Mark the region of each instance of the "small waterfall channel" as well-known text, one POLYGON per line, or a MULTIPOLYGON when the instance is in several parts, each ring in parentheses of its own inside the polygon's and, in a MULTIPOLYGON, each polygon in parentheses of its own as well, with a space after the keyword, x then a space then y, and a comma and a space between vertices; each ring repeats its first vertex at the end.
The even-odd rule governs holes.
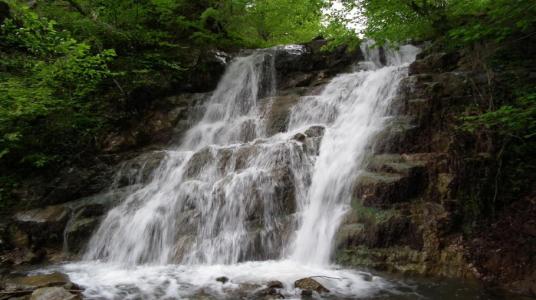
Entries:
POLYGON ((395 51, 386 51, 386 65, 381 64, 378 50, 370 49, 364 44, 365 61, 360 63, 355 72, 339 75, 326 85, 318 96, 303 96, 291 110, 287 132, 271 135, 267 133, 267 113, 277 92, 274 51, 303 51, 298 47, 260 50, 233 60, 210 99, 206 102, 204 116, 185 134, 180 143, 166 150, 164 158, 147 183, 141 184, 108 213, 92 237, 81 262, 65 265, 63 270, 76 282, 87 288, 84 296, 97 299, 159 299, 192 298, 207 291, 218 297, 233 299, 244 284, 263 284, 270 280, 281 280, 287 298, 298 297, 293 288, 293 281, 308 276, 322 276, 339 280, 320 280, 338 297, 362 297, 388 287, 389 283, 378 277, 366 280, 363 273, 355 270, 342 270, 329 264, 336 232, 349 208, 353 186, 367 159, 367 149, 388 120, 388 109, 397 92, 399 83, 407 74, 407 64, 415 59, 418 49, 412 46, 404 46, 395 51), (231 281, 223 285, 214 279, 220 276, 228 277, 231 281))

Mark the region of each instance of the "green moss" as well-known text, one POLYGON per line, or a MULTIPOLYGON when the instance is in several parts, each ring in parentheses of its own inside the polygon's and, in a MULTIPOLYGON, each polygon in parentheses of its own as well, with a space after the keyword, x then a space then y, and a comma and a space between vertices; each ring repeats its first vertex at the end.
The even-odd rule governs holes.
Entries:
POLYGON ((352 208, 357 216, 358 222, 363 223, 371 223, 376 224, 381 223, 386 221, 392 217, 398 215, 398 211, 394 209, 383 210, 378 208, 370 207, 363 206, 359 199, 354 199, 351 204, 352 204, 352 208))

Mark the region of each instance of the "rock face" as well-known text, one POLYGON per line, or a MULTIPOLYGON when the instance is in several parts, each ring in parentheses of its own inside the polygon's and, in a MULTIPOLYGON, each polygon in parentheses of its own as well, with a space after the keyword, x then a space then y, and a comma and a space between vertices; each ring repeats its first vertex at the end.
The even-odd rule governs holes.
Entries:
POLYGON ((29 237, 33 245, 52 244, 61 242, 64 228, 69 218, 70 209, 65 206, 58 205, 56 206, 49 206, 43 209, 36 209, 19 213, 15 215, 15 221, 20 229, 22 229, 29 237))
POLYGON ((488 78, 484 70, 468 69, 466 65, 470 58, 467 53, 424 53, 409 68, 409 76, 401 83, 400 94, 391 107, 392 117, 386 128, 371 146, 371 156, 366 170, 355 183, 352 207, 337 235, 337 263, 370 267, 382 270, 466 278, 477 278, 494 285, 499 285, 511 291, 532 295, 536 263, 530 253, 536 252, 534 245, 528 242, 534 233, 534 196, 519 200, 511 209, 507 209, 496 223, 470 235, 464 232, 463 217, 475 205, 470 196, 478 189, 481 197, 494 197, 489 193, 493 185, 485 185, 496 163, 492 158, 490 144, 484 137, 470 136, 459 131, 460 119, 479 95, 479 90, 486 87, 488 78))
POLYGON ((337 238, 338 253, 335 258, 341 263, 371 267, 384 270, 457 277, 475 277, 472 268, 465 256, 465 245, 461 234, 452 234, 456 216, 454 184, 459 173, 452 164, 451 147, 454 137, 449 132, 453 115, 466 98, 472 95, 468 74, 453 72, 460 55, 439 53, 423 57, 410 66, 410 76, 403 81, 399 96, 391 108, 394 116, 370 149, 373 154, 369 160, 366 172, 357 179, 354 189, 353 209, 339 231, 337 238))

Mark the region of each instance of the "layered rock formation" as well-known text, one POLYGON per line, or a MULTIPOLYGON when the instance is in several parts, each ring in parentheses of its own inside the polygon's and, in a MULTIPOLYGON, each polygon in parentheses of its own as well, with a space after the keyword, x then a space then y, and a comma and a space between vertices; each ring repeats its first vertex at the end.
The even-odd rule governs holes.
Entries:
MULTIPOLYGON (((536 266, 533 255, 536 249, 531 242, 533 225, 528 225, 525 232, 511 226, 499 230, 513 213, 506 212, 498 224, 485 228, 479 233, 468 233, 465 229, 464 216, 472 209, 470 195, 479 189, 486 190, 479 197, 492 197, 493 185, 488 183, 493 177, 493 169, 497 162, 492 159, 490 144, 485 139, 467 135, 459 130, 461 116, 474 102, 479 92, 489 84, 489 74, 469 68, 470 54, 450 53, 424 53, 409 68, 410 76, 404 80, 399 97, 392 107, 393 116, 390 125, 371 148, 372 154, 366 172, 356 181, 352 209, 338 233, 336 261, 342 264, 368 267, 383 270, 427 275, 481 279, 485 282, 527 295, 534 295, 534 270, 536 266), (518 252, 512 249, 510 243, 518 245, 518 252)), ((534 197, 514 203, 518 209, 534 211, 534 197)), ((519 214, 523 221, 534 224, 534 216, 519 214)))

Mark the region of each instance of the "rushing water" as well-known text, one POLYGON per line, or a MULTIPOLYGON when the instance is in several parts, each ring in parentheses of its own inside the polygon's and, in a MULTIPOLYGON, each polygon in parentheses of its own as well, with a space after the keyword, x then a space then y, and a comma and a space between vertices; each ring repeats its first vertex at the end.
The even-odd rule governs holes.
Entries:
POLYGON ((318 96, 304 96, 292 109, 287 132, 268 136, 265 129, 267 112, 277 91, 274 64, 275 51, 291 51, 298 56, 300 48, 260 50, 246 57, 238 57, 232 62, 206 106, 203 118, 187 132, 181 143, 165 151, 166 156, 148 183, 142 184, 109 212, 91 239, 83 262, 66 265, 64 269, 74 281, 86 287, 86 296, 96 298, 158 298, 191 297, 202 291, 232 299, 245 284, 262 284, 272 279, 284 282, 286 297, 296 295, 291 283, 300 278, 316 275, 338 297, 365 297, 392 289, 392 284, 380 278, 356 271, 339 269, 329 264, 335 232, 349 207, 352 187, 367 158, 367 149, 388 118, 386 114, 400 82, 407 72, 407 64, 414 59, 418 49, 412 46, 405 46, 396 51, 386 51, 386 66, 381 65, 378 51, 365 49, 366 61, 356 67, 357 71, 335 77, 318 96), (232 281, 224 285, 214 280, 219 276, 226 276, 232 281))

